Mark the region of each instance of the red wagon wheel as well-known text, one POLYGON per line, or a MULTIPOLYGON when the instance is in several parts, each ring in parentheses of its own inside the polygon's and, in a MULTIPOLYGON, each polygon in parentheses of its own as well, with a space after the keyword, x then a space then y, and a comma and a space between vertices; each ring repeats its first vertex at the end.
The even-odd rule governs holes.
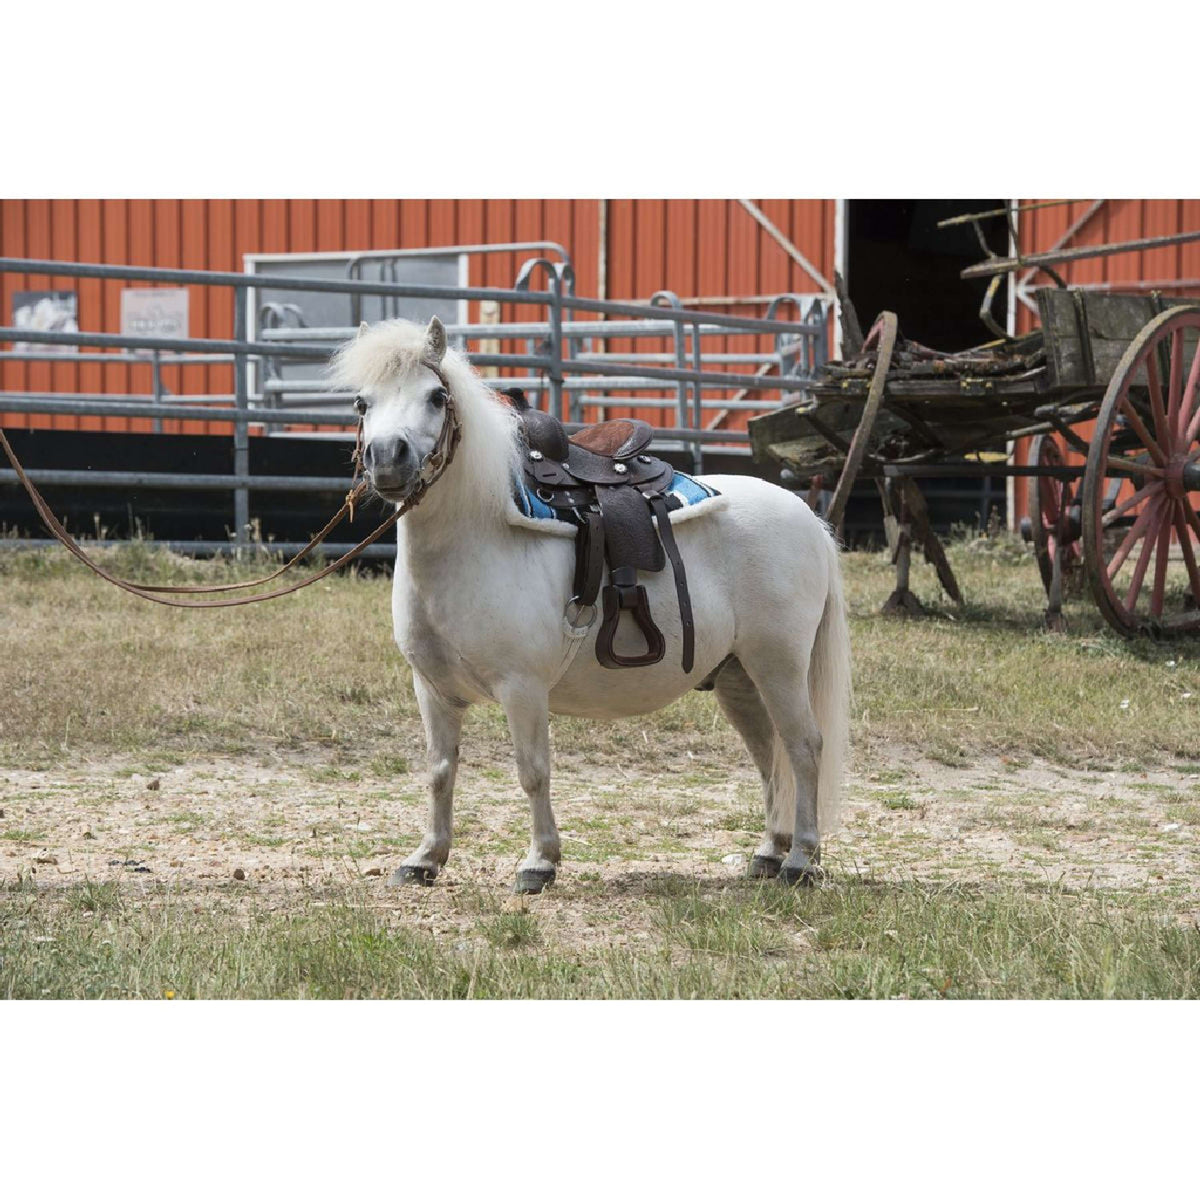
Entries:
POLYGON ((1200 632, 1200 569, 1197 564, 1200 521, 1194 506, 1200 479, 1200 307, 1176 307, 1155 318, 1136 336, 1118 365, 1104 398, 1089 451, 1083 489, 1084 556, 1090 587, 1103 616, 1123 636, 1200 632))
MULTIPOLYGON (((1072 510, 1076 500, 1074 483, 1050 476, 1035 476, 1028 480, 1028 507, 1035 555, 1045 590, 1049 595, 1052 581, 1054 553, 1060 541, 1062 546, 1064 575, 1070 576, 1081 560, 1078 517, 1072 510)), ((1058 442, 1052 435, 1042 434, 1033 440, 1028 461, 1042 467, 1065 466, 1063 454, 1058 442)))

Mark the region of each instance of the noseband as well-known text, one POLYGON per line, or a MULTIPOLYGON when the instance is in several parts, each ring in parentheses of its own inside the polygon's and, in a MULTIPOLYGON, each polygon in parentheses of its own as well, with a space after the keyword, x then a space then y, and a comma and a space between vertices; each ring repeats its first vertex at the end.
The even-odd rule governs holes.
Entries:
POLYGON ((400 518, 417 506, 430 487, 450 465, 461 439, 461 424, 449 382, 438 364, 425 358, 419 363, 435 373, 447 393, 443 425, 433 449, 422 462, 414 490, 387 519, 350 551, 310 576, 291 585, 260 594, 200 601, 175 599, 165 593, 214 593, 239 591, 268 583, 280 577, 323 541, 347 513, 353 521, 355 503, 368 491, 363 475, 363 420, 359 421, 354 454, 354 475, 352 486, 338 512, 310 542, 279 569, 259 579, 224 585, 178 586, 143 584, 115 576, 94 562, 59 521, 23 469, 1 428, 0 446, 29 495, 40 518, 65 548, 98 576, 129 593, 160 604, 184 608, 215 608, 239 606, 281 597, 316 583, 352 560, 397 524, 400 518))

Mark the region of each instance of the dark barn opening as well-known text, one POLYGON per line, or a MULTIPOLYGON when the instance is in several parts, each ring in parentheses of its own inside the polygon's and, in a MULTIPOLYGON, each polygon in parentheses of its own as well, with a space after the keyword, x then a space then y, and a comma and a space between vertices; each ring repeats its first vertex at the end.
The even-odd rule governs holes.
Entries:
MULTIPOLYGON (((902 336, 941 351, 963 350, 995 339, 978 315, 989 280, 961 280, 960 271, 986 257, 971 223, 939 230, 938 223, 948 218, 1004 208, 1003 199, 891 199, 847 201, 844 266, 847 289, 865 333, 883 309, 897 313, 902 336)), ((983 529, 992 518, 1006 518, 1006 491, 1004 478, 968 479, 918 479, 928 503, 933 526, 941 533, 962 525, 983 529)), ((882 514, 873 483, 859 484, 845 519, 846 539, 862 545, 882 539, 882 514)), ((1007 221, 1003 215, 979 221, 991 252, 1004 256, 1009 252, 1007 221)), ((1004 276, 991 305, 992 316, 1002 328, 1006 325, 1008 282, 1004 276)))
MULTIPOLYGON (((971 224, 938 229, 938 221, 965 214, 1003 208, 1004 200, 853 200, 847 202, 846 275, 849 293, 865 330, 884 308, 898 313, 902 335, 938 350, 960 350, 994 339, 978 316, 988 280, 960 280, 960 271, 985 257, 971 224)), ((1007 225, 1003 215, 980 222, 992 251, 1005 256, 1008 251, 1007 225)), ((1000 325, 1004 326, 1007 303, 1007 280, 1003 279, 991 311, 1000 325)))

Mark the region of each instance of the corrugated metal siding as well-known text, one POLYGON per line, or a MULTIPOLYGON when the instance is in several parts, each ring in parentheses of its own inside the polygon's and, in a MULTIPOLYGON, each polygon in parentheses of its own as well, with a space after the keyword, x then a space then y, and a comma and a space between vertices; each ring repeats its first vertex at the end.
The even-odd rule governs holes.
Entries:
MULTIPOLYGON (((0 251, 4 256, 240 271, 244 253, 362 250, 524 240, 554 240, 572 253, 580 296, 597 296, 599 247, 598 200, 430 200, 408 199, 310 200, 46 200, 0 200, 0 251)), ((610 200, 608 207, 608 298, 645 299, 656 290, 671 289, 681 296, 742 296, 790 290, 812 293, 817 286, 734 200, 610 200)), ((118 394, 150 391, 151 367, 139 365, 5 364, 0 375, 5 391, 83 390, 118 394)), ((770 200, 756 202, 828 279, 833 277, 834 200, 770 200)), ((77 290, 81 329, 119 333, 121 282, 6 275, 1 278, 4 322, 12 318, 12 292, 56 288, 77 290)), ((224 337, 232 332, 233 297, 228 289, 191 288, 191 334, 200 337, 224 337)), ((220 366, 164 369, 164 385, 176 394, 231 393, 232 369, 220 366)), ((150 429, 150 420, 5 415, 8 427, 150 429)), ((472 255, 469 280, 475 285, 511 287, 523 254, 472 255)), ((769 349, 769 339, 725 338, 729 350, 769 349)), ((165 431, 200 432, 207 423, 166 421, 165 431)), ((658 423, 674 422, 670 410, 642 410, 639 414, 658 423)), ((533 306, 518 306, 504 318, 527 319, 541 315, 533 306)), ((670 342, 641 341, 638 350, 671 349, 670 342)), ((760 315, 761 306, 722 310, 760 315)), ((728 427, 744 427, 744 417, 733 416, 728 427)))
MULTIPOLYGON (((1107 200, 1087 225, 1067 242, 1070 247, 1116 243, 1200 229, 1200 200, 1168 199, 1140 200, 1107 200)), ((1104 282, 1111 284, 1149 280, 1163 282, 1200 278, 1200 243, 1127 253, 1066 264, 1054 268, 1069 285, 1104 282)), ((1020 251, 1026 254, 1049 251, 1078 219, 1082 218, 1092 202, 1088 201, 1022 213, 1019 228, 1020 251)), ((1016 317, 1018 334, 1037 327, 1037 316, 1019 302, 1016 317)), ((1027 514, 1027 486, 1019 480, 1014 491, 1015 522, 1027 514)), ((1164 294, 1200 294, 1200 288, 1162 286, 1164 294)), ((1016 445, 1015 458, 1018 463, 1027 462, 1029 443, 1023 440, 1016 445)), ((1041 274, 1032 281, 1049 287, 1053 281, 1041 274)), ((1082 457, 1068 452, 1068 462, 1082 463, 1082 457)), ((1023 199, 1019 204, 1032 204, 1040 201, 1023 199)), ((1082 434, 1091 433, 1087 426, 1079 427, 1082 434)))

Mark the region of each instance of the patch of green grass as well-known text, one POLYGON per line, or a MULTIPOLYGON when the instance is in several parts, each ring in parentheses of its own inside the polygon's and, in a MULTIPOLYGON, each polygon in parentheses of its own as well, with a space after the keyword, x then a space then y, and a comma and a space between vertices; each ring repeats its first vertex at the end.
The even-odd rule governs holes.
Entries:
POLYGON ((886 809, 899 811, 910 811, 919 808, 919 803, 906 793, 884 796, 882 802, 886 809))
POLYGON ((884 785, 910 782, 914 777, 914 773, 907 768, 895 767, 881 767, 870 771, 869 780, 873 783, 878 783, 884 785))
POLYGON ((314 782, 330 783, 361 782, 362 778, 361 772, 356 769, 349 769, 329 764, 305 768, 305 775, 314 782))
POLYGON ((98 882, 89 880, 68 890, 64 897, 66 909, 84 913, 106 914, 116 912, 121 908, 122 902, 119 885, 114 882, 98 882))
POLYGON ((21 843, 31 843, 44 842, 47 838, 47 832, 43 830, 12 829, 0 831, 0 839, 21 843))
POLYGON ((736 806, 722 812, 716 819, 717 827, 723 830, 737 832, 760 832, 764 829, 765 819, 764 805, 761 797, 757 797, 752 801, 744 800, 736 806))
POLYGON ((663 897, 653 915, 654 923, 667 943, 682 946, 691 951, 724 956, 753 958, 786 953, 788 946, 783 930, 761 920, 753 905, 730 905, 723 902, 723 897, 710 898, 695 890, 685 890, 679 895, 663 897))
POLYGON ((510 950, 536 946, 541 940, 541 934, 536 917, 529 913, 522 912, 500 913, 491 919, 480 924, 480 931, 490 944, 499 949, 510 950))
MULTIPOLYGON (((532 913, 495 913, 487 899, 434 891, 428 899, 481 933, 486 945, 463 943, 463 934, 434 934, 363 905, 364 890, 305 893, 287 911, 247 910, 240 890, 201 912, 167 894, 142 907, 118 903, 114 893, 83 895, 10 883, 0 897, 0 995, 15 997, 280 997, 777 997, 976 997, 997 998, 1200 997, 1200 930, 1180 920, 1164 900, 1140 893, 1076 891, 1035 881, 1002 890, 922 882, 888 884, 850 877, 806 891, 740 881, 717 885, 666 876, 647 884, 645 900, 655 937, 611 947, 602 936, 617 915, 605 887, 589 884, 587 916, 600 923, 591 943, 565 945, 532 913)), ((582 891, 571 903, 584 908, 582 891)))
POLYGON ((193 811, 185 811, 183 812, 173 812, 166 814, 164 819, 169 823, 183 827, 182 831, 199 828, 210 823, 212 815, 193 811))
POLYGON ((370 772, 380 778, 391 779, 398 775, 408 774, 410 768, 408 758, 402 755, 385 753, 374 756, 369 763, 370 772))

